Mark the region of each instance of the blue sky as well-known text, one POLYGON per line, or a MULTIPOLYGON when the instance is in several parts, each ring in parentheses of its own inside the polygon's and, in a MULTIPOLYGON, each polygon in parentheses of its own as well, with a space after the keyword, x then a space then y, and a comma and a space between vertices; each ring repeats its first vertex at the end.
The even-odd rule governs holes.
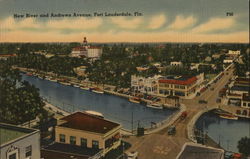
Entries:
POLYGON ((249 15, 248 0, 126 0, 57 0, 0 0, 0 30, 2 35, 0 41, 5 42, 12 42, 16 41, 21 42, 69 41, 80 41, 83 36, 87 36, 91 41, 102 42, 180 42, 248 42, 249 28, 249 15), (13 18, 13 14, 26 14, 61 13, 63 14, 68 13, 72 14, 79 13, 93 14, 95 12, 101 13, 128 12, 132 13, 139 12, 144 16, 118 17, 62 18, 13 18), (226 12, 233 12, 234 16, 226 16, 226 12))

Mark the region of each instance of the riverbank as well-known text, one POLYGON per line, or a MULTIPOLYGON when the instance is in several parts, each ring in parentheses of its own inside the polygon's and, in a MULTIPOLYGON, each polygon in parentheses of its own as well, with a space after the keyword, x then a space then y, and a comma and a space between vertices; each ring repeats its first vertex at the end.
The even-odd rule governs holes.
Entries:
MULTIPOLYGON (((57 82, 61 84, 75 86, 73 87, 78 87, 91 90, 94 89, 100 91, 97 93, 104 93, 113 95, 125 98, 129 100, 130 98, 137 97, 134 93, 132 96, 132 92, 127 91, 126 93, 124 92, 122 93, 117 90, 116 91, 116 86, 109 85, 105 84, 97 84, 93 82, 84 80, 80 80, 74 77, 62 76, 60 76, 51 72, 37 71, 39 70, 25 68, 19 67, 15 67, 13 66, 14 69, 17 69, 26 74, 30 76, 35 76, 41 78, 45 80, 49 80, 55 82, 57 82)), ((159 101, 156 103, 160 105, 164 108, 173 109, 178 109, 178 106, 175 105, 170 103, 166 103, 166 100, 163 104, 163 101, 159 101)), ((141 98, 140 96, 140 101, 146 105, 148 103, 155 103, 155 101, 147 99, 141 98)), ((128 87, 127 90, 129 89, 128 87)))

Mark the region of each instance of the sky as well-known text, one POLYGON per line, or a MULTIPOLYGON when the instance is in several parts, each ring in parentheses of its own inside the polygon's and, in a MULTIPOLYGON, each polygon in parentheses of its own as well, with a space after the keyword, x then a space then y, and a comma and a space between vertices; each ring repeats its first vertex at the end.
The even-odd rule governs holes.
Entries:
POLYGON ((249 43, 249 0, 125 0, 46 0, 0 0, 0 42, 80 42, 85 35, 90 42, 214 42, 249 43), (130 13, 132 16, 105 16, 105 13, 130 13), (71 17, 52 17, 51 14, 71 14, 71 17), (91 17, 74 17, 73 13, 91 15, 91 17), (41 14, 48 14, 50 17, 40 17, 41 14), (13 15, 24 15, 24 18, 18 18, 13 15), (27 17, 26 14, 33 15, 37 15, 37 17, 27 17), (104 15, 102 16, 94 16, 96 13, 104 15), (135 12, 142 13, 135 16, 135 12), (233 12, 232 16, 226 15, 233 12))

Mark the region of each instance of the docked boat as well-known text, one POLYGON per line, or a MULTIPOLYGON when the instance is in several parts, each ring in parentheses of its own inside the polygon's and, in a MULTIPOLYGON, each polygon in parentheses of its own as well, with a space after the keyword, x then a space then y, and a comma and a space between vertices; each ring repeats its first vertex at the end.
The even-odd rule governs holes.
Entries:
POLYGON ((238 120, 238 117, 232 114, 220 114, 219 117, 221 118, 234 120, 238 120))
POLYGON ((72 85, 71 84, 67 82, 59 82, 62 84, 68 86, 72 85))
POLYGON ((163 109, 163 108, 162 104, 158 103, 149 103, 145 106, 156 109, 163 109))
POLYGON ((33 76, 33 74, 31 73, 26 73, 27 76, 33 76))
POLYGON ((74 84, 73 87, 79 88, 80 86, 76 84, 74 84))
POLYGON ((51 78, 50 81, 55 82, 57 82, 57 80, 53 78, 51 78))
POLYGON ((135 103, 139 104, 141 100, 141 99, 137 97, 136 97, 129 98, 129 101, 135 103))
POLYGON ((90 90, 90 88, 82 86, 79 88, 85 90, 90 90))
POLYGON ((103 94, 104 92, 104 91, 98 88, 94 88, 93 90, 92 88, 92 92, 99 93, 99 94, 103 94))
POLYGON ((50 80, 51 78, 52 77, 46 76, 45 75, 45 80, 50 80))

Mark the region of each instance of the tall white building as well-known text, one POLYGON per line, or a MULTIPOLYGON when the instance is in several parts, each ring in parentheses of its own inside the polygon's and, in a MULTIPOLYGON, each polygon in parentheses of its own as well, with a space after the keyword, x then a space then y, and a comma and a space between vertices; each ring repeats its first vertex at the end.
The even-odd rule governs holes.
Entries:
POLYGON ((74 57, 85 57, 93 59, 99 59, 102 54, 102 49, 101 47, 93 46, 88 45, 86 37, 85 36, 83 42, 82 46, 79 46, 72 49, 71 56, 74 57))

